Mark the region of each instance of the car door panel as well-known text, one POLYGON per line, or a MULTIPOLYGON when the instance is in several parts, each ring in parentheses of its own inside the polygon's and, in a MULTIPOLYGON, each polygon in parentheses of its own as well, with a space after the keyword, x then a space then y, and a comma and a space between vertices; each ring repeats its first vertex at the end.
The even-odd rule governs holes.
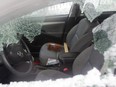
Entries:
POLYGON ((63 16, 58 16, 46 17, 46 18, 42 25, 42 30, 41 28, 42 33, 55 37, 59 38, 60 40, 62 38, 63 32, 65 26, 65 22, 67 18, 67 15, 63 16))
POLYGON ((42 33, 55 37, 61 38, 62 34, 63 34, 63 30, 65 23, 66 22, 44 22, 43 24, 42 31, 41 29, 42 33))

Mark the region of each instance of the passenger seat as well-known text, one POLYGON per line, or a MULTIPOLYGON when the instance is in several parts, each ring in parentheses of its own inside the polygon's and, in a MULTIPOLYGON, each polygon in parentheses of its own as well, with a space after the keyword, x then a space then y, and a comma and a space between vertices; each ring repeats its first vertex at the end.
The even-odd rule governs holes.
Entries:
POLYGON ((50 80, 55 80, 61 78, 67 78, 77 75, 81 74, 86 75, 88 71, 94 68, 94 67, 98 69, 99 70, 101 70, 102 67, 104 62, 104 57, 103 55, 99 53, 99 51, 94 49, 94 45, 93 45, 89 47, 83 51, 80 55, 76 57, 73 63, 72 67, 72 71, 73 75, 70 75, 57 70, 44 70, 37 74, 36 78, 35 79, 36 81, 40 80, 43 81, 48 80, 52 79, 50 80))
MULTIPOLYGON (((92 33, 92 29, 97 25, 98 25, 98 22, 96 21, 92 22, 91 24, 90 20, 89 22, 87 18, 83 18, 81 21, 70 30, 66 38, 66 43, 69 50, 69 53, 73 53, 77 52, 75 53, 79 52, 79 53, 83 51, 85 49, 91 45, 92 41, 92 37, 93 37, 92 33)), ((52 42, 48 43, 45 44, 41 47, 39 57, 40 57, 39 59, 42 65, 47 66, 45 65, 50 65, 46 63, 48 63, 48 59, 49 60, 57 61, 58 59, 59 54, 61 53, 65 53, 63 45, 59 45, 61 46, 61 50, 57 52, 56 51, 52 51, 48 49, 49 44, 52 44, 50 43, 52 42)), ((54 42, 53 44, 55 44, 54 42)))

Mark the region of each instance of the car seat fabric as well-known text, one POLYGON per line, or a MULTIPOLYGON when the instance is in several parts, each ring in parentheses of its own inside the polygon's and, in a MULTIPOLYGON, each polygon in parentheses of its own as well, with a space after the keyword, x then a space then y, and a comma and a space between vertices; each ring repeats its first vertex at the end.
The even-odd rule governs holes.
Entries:
POLYGON ((87 71, 91 70, 94 66, 95 67, 99 70, 100 70, 104 62, 104 56, 103 55, 99 53, 99 51, 94 49, 94 45, 92 45, 92 46, 83 51, 75 60, 73 64, 73 75, 82 74, 87 74, 87 71))
POLYGON ((66 39, 67 34, 74 25, 76 25, 76 23, 78 23, 80 19, 79 18, 79 17, 81 13, 80 7, 79 4, 75 3, 74 3, 71 8, 67 19, 66 22, 66 24, 64 30, 64 39, 66 39))
MULTIPOLYGON (((74 75, 83 74, 87 74, 87 71, 91 70, 94 66, 95 67, 99 70, 102 68, 104 61, 104 57, 103 55, 99 53, 100 52, 94 49, 94 45, 93 45, 91 46, 86 49, 78 56, 76 58, 73 64, 72 69, 73 77, 74 75)), ((66 74, 62 72, 54 70, 44 70, 39 73, 38 74, 35 79, 36 80, 48 80, 50 79, 55 80, 59 78, 67 78, 72 76, 67 74, 66 74)))
POLYGON ((39 53, 40 58, 39 58, 41 62, 41 64, 44 64, 49 65, 47 63, 49 58, 52 59, 58 59, 58 54, 61 52, 65 52, 64 51, 63 45, 60 52, 51 51, 48 50, 48 47, 49 43, 47 43, 43 45, 40 51, 40 55, 39 53), (43 59, 44 57, 44 61, 43 59))
MULTIPOLYGON (((93 27, 94 27, 99 23, 95 22, 91 23, 85 18, 83 19, 78 23, 80 24, 75 25, 70 31, 67 36, 66 42, 69 48, 69 52, 80 52, 82 51, 89 46, 90 46, 90 45, 92 42, 92 31, 93 27)), ((58 55, 60 52, 57 52, 49 51, 47 47, 49 43, 45 43, 47 44, 44 44, 40 50, 40 55, 39 55, 41 63, 42 61, 47 62, 46 58, 47 59, 49 58, 56 59, 57 59, 58 55)), ((61 51, 62 52, 64 52, 63 47, 61 51)), ((43 63, 44 65, 46 64, 44 63, 43 63)))
POLYGON ((71 29, 67 36, 66 41, 67 44, 69 48, 70 52, 80 52, 89 46, 91 45, 89 44, 87 43, 89 43, 93 42, 92 41, 93 36, 92 31, 93 28, 99 24, 97 21, 90 23, 92 22, 89 22, 87 18, 83 18, 80 22, 71 29), (84 46, 86 47, 84 49, 83 46, 84 46), (88 45, 86 46, 84 45, 88 45))

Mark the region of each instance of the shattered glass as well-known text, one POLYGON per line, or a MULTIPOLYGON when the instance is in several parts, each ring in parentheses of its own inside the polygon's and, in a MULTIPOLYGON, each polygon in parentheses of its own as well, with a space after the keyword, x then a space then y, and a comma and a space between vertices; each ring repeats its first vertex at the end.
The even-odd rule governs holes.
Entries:
POLYGON ((102 12, 97 12, 94 5, 92 3, 89 3, 85 4, 85 5, 83 9, 83 11, 86 16, 90 22, 91 22, 100 15, 101 15, 102 12))
POLYGON ((103 68, 104 67, 106 68, 108 72, 112 72, 113 73, 115 67, 116 69, 116 14, 113 15, 105 20, 99 25, 93 29, 94 46, 95 48, 96 49, 101 53, 104 55, 105 60, 104 64, 103 68))
POLYGON ((66 2, 68 3, 64 3, 51 6, 41 9, 21 17, 17 18, 6 23, 2 25, 0 25, 0 32, 1 30, 0 35, 0 51, 2 51, 3 47, 2 43, 6 43, 7 45, 13 43, 17 43, 19 40, 19 38, 17 38, 17 33, 18 33, 25 36, 30 42, 31 43, 34 39, 34 37, 41 34, 41 30, 43 22, 44 21, 46 16, 66 14, 68 14, 70 10, 72 3, 73 2, 66 2))
MULTIPOLYGON (((116 11, 116 0, 83 0, 84 5, 83 3, 81 7, 82 12, 84 12, 84 13, 90 22, 91 22, 100 15, 103 13, 101 12, 110 11, 116 11)), ((79 4, 81 5, 80 2, 79 4)))
POLYGON ((105 51, 111 46, 111 42, 108 38, 108 36, 106 32, 102 30, 101 30, 99 31, 98 31, 93 35, 94 39, 94 45, 101 53, 105 53, 103 52, 105 51))
POLYGON ((106 11, 116 11, 116 0, 97 0, 99 1, 99 5, 96 10, 99 11, 103 11, 101 12, 106 11))
POLYGON ((97 12, 111 11, 116 11, 116 0, 84 0, 84 2, 83 9, 87 3, 92 3, 94 6, 97 12))
POLYGON ((3 48, 2 42, 3 43, 9 44, 13 43, 17 43, 19 39, 18 37, 17 39, 17 33, 24 35, 31 43, 33 41, 35 36, 39 35, 41 32, 42 22, 44 21, 44 17, 39 18, 35 17, 32 17, 34 16, 30 14, 30 15, 23 16, 21 17, 8 22, 9 23, 6 23, 2 25, 0 25, 0 32, 1 30, 0 35, 0 50, 4 49, 3 48))

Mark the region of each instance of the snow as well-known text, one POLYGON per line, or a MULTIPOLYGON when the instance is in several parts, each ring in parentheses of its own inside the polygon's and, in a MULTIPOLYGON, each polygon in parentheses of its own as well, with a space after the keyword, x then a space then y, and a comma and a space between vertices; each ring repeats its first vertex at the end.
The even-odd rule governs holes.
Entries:
POLYGON ((89 71, 87 75, 78 75, 71 78, 63 79, 58 79, 55 81, 50 80, 44 81, 37 81, 25 82, 27 81, 21 82, 10 82, 12 83, 5 85, 7 84, 3 85, 5 84, 0 84, 0 87, 107 87, 105 86, 110 87, 115 87, 116 85, 116 78, 113 74, 109 74, 107 75, 101 76, 101 73, 95 68, 94 68, 90 71, 89 71))
POLYGON ((101 53, 104 55, 104 59, 105 59, 104 65, 102 69, 103 72, 103 68, 105 68, 104 71, 106 71, 108 73, 114 73, 114 69, 116 68, 116 35, 115 37, 116 33, 116 25, 115 27, 116 23, 116 14, 113 15, 105 20, 99 25, 93 29, 94 45, 95 49, 96 49, 101 53))

